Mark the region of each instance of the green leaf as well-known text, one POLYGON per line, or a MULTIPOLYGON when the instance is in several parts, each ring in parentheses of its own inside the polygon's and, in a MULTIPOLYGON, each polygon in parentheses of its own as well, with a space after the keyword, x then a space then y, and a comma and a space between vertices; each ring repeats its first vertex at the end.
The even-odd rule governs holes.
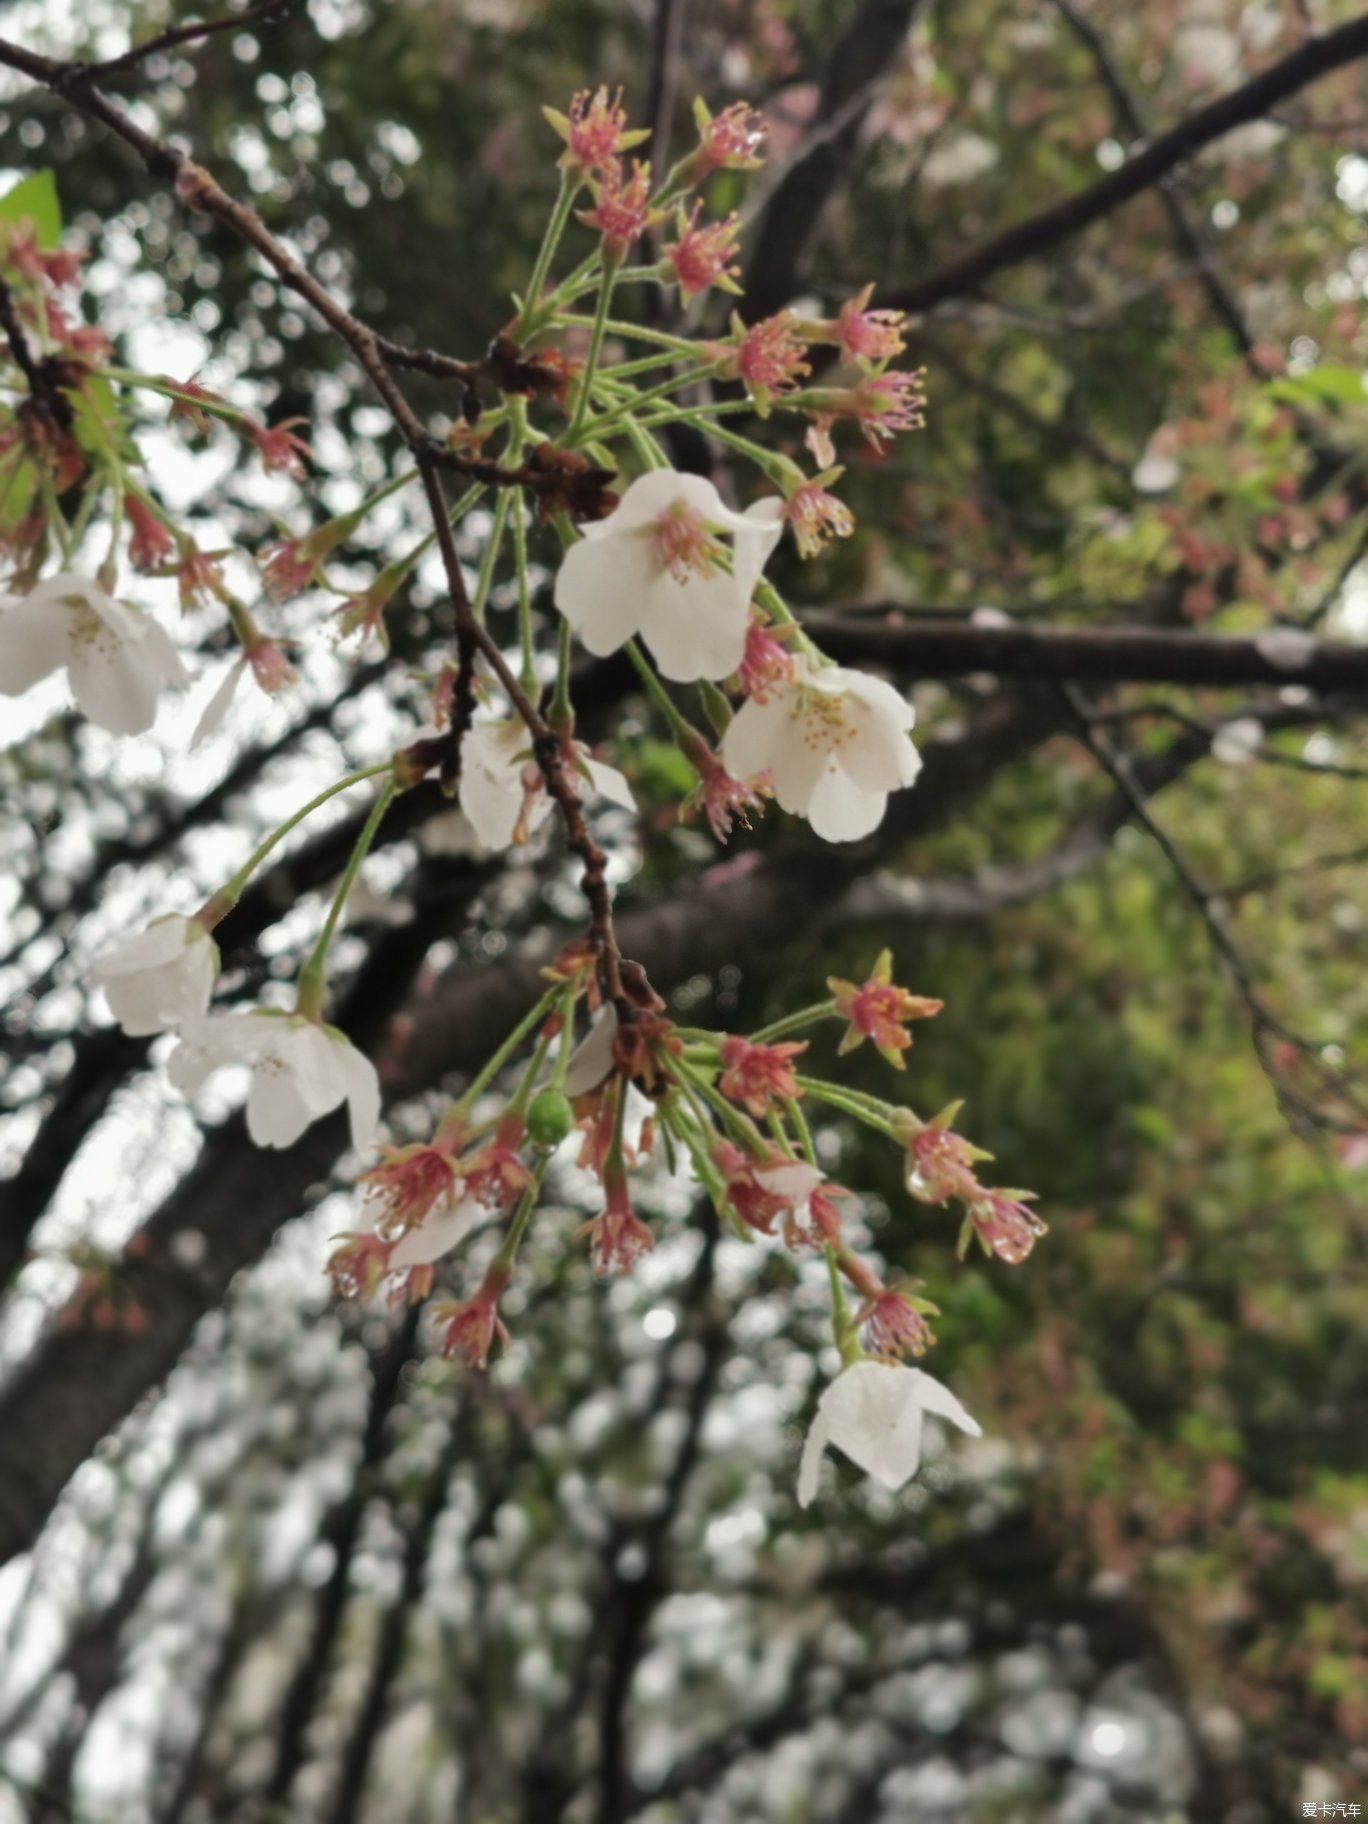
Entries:
POLYGON ((1364 373, 1358 368, 1341 365, 1326 364, 1298 377, 1281 379, 1270 383, 1269 391, 1274 397, 1294 403, 1363 405, 1368 396, 1364 373))
POLYGON ((40 170, 23 179, 0 198, 0 221, 18 222, 28 218, 35 226, 40 250, 46 252, 57 248, 62 231, 62 217, 54 173, 49 170, 40 170))

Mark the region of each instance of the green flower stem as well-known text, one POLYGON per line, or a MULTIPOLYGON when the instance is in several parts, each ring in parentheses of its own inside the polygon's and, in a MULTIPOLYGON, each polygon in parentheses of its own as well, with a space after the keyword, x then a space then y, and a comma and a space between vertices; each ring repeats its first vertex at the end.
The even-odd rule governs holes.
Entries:
POLYGON ((320 934, 298 980, 298 1011, 313 1019, 320 1012, 323 1001, 328 953, 347 898, 371 846, 382 819, 400 790, 397 780, 392 777, 376 799, 358 837, 334 896, 320 934))
POLYGON ((618 267, 606 262, 601 276, 597 305, 591 326, 589 344, 574 413, 565 441, 566 446, 573 446, 580 434, 591 403, 595 375, 604 341, 613 291, 618 267))
POLYGON ((548 1085, 550 1089, 559 1092, 563 1090, 573 1049, 574 1014, 577 997, 577 991, 573 984, 567 986, 563 992, 559 1011, 562 1022, 556 1058, 548 1085))
POLYGON ((520 681, 527 696, 535 702, 538 692, 531 610, 531 595, 527 551, 527 534, 522 490, 515 490, 512 509, 514 546, 518 591, 518 604, 521 663, 520 681))
POLYGON ((635 378, 640 375, 654 371, 665 365, 674 365, 680 356, 674 351, 663 351, 655 354, 643 356, 633 361, 615 364, 611 369, 610 376, 614 383, 621 383, 635 378))
POLYGON ((852 1117, 887 1137, 892 1138, 892 1129, 889 1117, 879 1115, 873 1108, 836 1088, 819 1080, 798 1077, 797 1081, 806 1095, 852 1117))
POLYGON ((859 1346, 840 1275, 837 1250, 829 1244, 825 1250, 831 1295, 833 1336, 844 1368, 862 1358, 863 1352, 859 1346))
POLYGON ((109 367, 101 370, 102 376, 115 383, 134 390, 148 391, 188 405, 237 429, 248 422, 249 414, 226 403, 200 397, 189 392, 160 376, 148 375, 120 368, 109 367))
MULTIPOLYGON (((564 306, 593 289, 600 275, 601 265, 601 247, 596 247, 593 252, 585 257, 576 268, 559 283, 546 300, 546 310, 558 314, 564 306)), ((554 327, 554 323, 548 323, 545 327, 554 327)))
POLYGON ((522 1119, 531 1100, 536 1081, 542 1070, 552 1042, 551 1038, 541 1035, 538 1039, 529 1063, 508 1106, 507 1112, 522 1119))
POLYGON ((802 1031, 834 1015, 836 1011, 834 1001, 826 1000, 790 1014, 755 1031, 750 1037, 753 1044, 770 1044, 793 1033, 802 1031))
POLYGON ((823 1088, 841 1096, 852 1103, 863 1105, 870 1113, 889 1120, 903 1118, 909 1111, 903 1106, 890 1103, 886 1100, 849 1085, 831 1083, 821 1079, 806 1079, 800 1075, 795 1079, 801 1083, 809 1083, 818 1088, 823 1088))
POLYGON ((778 1113, 770 1109, 767 1115, 766 1126, 771 1136, 785 1157, 795 1161, 796 1156, 792 1142, 778 1113))
POLYGON ((454 1105, 453 1112, 465 1115, 511 1057, 549 1012, 562 991, 562 986, 558 984, 545 993, 498 1047, 454 1105))
POLYGON ((523 1192, 510 1223, 507 1235, 490 1263, 490 1272, 504 1278, 511 1274, 522 1241, 531 1217, 538 1203, 547 1160, 545 1156, 537 1159, 532 1169, 533 1179, 523 1192))
POLYGON ((787 1118, 797 1135, 802 1152, 808 1164, 817 1168, 817 1159, 813 1137, 805 1116, 798 1102, 792 1098, 785 1098, 785 1110, 787 1118))
MULTIPOLYGON (((643 326, 621 321, 610 317, 606 323, 607 331, 620 338, 640 341, 652 346, 672 350, 696 359, 698 352, 698 345, 683 338, 643 326)), ((560 326, 592 329, 595 318, 563 312, 557 320, 560 326)))
POLYGON ((570 693, 570 683, 572 652, 572 636, 569 622, 562 617, 559 625, 557 657, 557 676, 548 718, 549 725, 557 732, 568 735, 573 728, 574 716, 570 693))
POLYGON ((568 169, 562 169, 557 198, 530 277, 526 299, 514 331, 515 340, 525 335, 530 321, 537 315, 540 296, 553 258, 568 221, 573 202, 582 182, 581 174, 568 169))
POLYGON ((218 912, 215 922, 236 904, 255 870, 285 836, 331 798, 359 783, 392 771, 392 762, 385 762, 359 770, 330 785, 283 821, 252 853, 244 864, 214 896, 209 903, 218 912))
MULTIPOLYGON (((612 374, 613 390, 624 398, 624 404, 616 410, 610 410, 594 422, 594 436, 611 435, 619 420, 637 413, 644 407, 664 399, 673 391, 706 379, 717 374, 722 366, 722 362, 711 362, 688 373, 674 375, 645 392, 637 393, 628 388, 616 386, 622 370, 614 369, 612 374)), ((637 421, 643 428, 655 422, 674 422, 675 414, 671 413, 668 418, 658 417, 637 421)))
POLYGON ((673 702, 634 638, 625 643, 625 651, 641 679, 649 697, 664 718, 686 758, 693 764, 693 753, 704 738, 690 723, 673 702))

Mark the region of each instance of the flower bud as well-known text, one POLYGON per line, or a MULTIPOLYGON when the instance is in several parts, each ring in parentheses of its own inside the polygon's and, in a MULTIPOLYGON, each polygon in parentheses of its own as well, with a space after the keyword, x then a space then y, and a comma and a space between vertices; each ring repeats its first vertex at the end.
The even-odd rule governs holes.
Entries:
POLYGON ((567 1137, 574 1124, 574 1112, 567 1097, 559 1090, 543 1089, 533 1100, 527 1113, 527 1135, 535 1145, 543 1147, 556 1147, 567 1137))

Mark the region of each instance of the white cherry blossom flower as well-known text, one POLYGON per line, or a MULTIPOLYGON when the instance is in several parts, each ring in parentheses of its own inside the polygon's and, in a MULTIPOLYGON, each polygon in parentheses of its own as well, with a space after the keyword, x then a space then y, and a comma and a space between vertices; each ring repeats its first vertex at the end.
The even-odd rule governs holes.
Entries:
POLYGON ((566 553, 555 583, 555 602, 588 651, 605 657, 639 634, 665 677, 678 682, 721 679, 734 673, 744 655, 750 598, 783 528, 784 503, 776 498, 757 502, 740 515, 726 506, 711 481, 662 468, 634 480, 611 516, 583 527, 583 538, 566 553), (731 545, 729 566, 724 564, 727 538, 731 545))
POLYGON ((902 1488, 917 1471, 920 1461, 924 1416, 928 1412, 951 1423, 974 1438, 982 1435, 981 1428, 946 1386, 922 1370, 863 1360, 844 1369, 823 1393, 802 1451, 797 1492, 800 1506, 808 1507, 816 1495, 821 1459, 828 1443, 834 1445, 875 1481, 892 1492, 902 1488))
POLYGON ((818 835, 829 841, 850 841, 870 834, 882 820, 889 792, 913 784, 922 762, 909 737, 915 711, 890 684, 852 669, 817 665, 804 654, 797 654, 791 678, 775 680, 762 701, 753 697, 745 702, 723 736, 720 753, 729 773, 747 779, 768 773, 776 799, 785 811, 806 817, 818 835))
POLYGON ((76 704, 89 719, 115 735, 139 735, 152 725, 161 688, 185 686, 189 679, 170 638, 155 619, 113 599, 93 578, 63 572, 43 580, 24 596, 0 596, 0 694, 18 696, 52 673, 65 667, 76 704))
POLYGON ((176 914, 159 919, 143 931, 114 941, 95 961, 91 980, 104 991, 113 1015, 126 1033, 138 1038, 196 1023, 204 1018, 219 970, 219 947, 199 921, 176 914))
MULTIPOLYGON (((515 719, 475 721, 462 739, 459 803, 480 845, 487 851, 497 851, 527 840, 555 808, 532 754, 527 729, 515 719)), ((635 802, 625 777, 616 769, 592 758, 581 745, 573 742, 570 755, 576 772, 597 794, 626 809, 635 809, 635 802)))
POLYGON ((223 1013, 186 1029, 167 1066, 172 1084, 188 1095, 194 1095, 213 1071, 230 1064, 248 1064, 253 1072, 247 1107, 247 1131, 256 1144, 269 1147, 291 1146, 309 1125, 346 1101, 349 1108, 352 1145, 362 1151, 372 1142, 380 1112, 379 1080, 373 1064, 337 1030, 295 1015, 258 1010, 244 1013, 223 1013))

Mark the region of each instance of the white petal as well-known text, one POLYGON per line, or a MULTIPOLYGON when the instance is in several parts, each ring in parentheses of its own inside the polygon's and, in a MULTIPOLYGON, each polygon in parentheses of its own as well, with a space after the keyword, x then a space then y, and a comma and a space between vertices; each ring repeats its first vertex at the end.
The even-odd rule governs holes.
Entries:
POLYGON ((17 696, 67 663, 69 609, 62 604, 30 598, 8 598, 0 607, 0 695, 17 696))
POLYGON ((233 663, 211 695, 191 737, 190 748, 195 749, 220 728, 226 718, 237 690, 247 666, 245 653, 233 663))
POLYGON ((302 1099, 318 1118, 338 1106, 348 1094, 348 1080, 343 1058, 349 1048, 340 1038, 336 1041, 319 1025, 305 1019, 293 1018, 282 1023, 285 1029, 277 1047, 277 1055, 286 1072, 297 1082, 302 1099))
POLYGON ((920 1459, 922 1412, 911 1370, 873 1362, 859 1362, 843 1371, 822 1396, 821 1407, 826 1409, 832 1443, 881 1485, 891 1490, 899 1489, 916 1473, 920 1459))
POLYGON ((636 807, 635 799, 626 778, 617 768, 597 760, 586 753, 581 755, 581 763, 596 794, 626 810, 633 811, 636 807))
POLYGON ((741 517, 735 532, 733 573, 740 593, 748 605, 765 565, 782 533, 784 522, 784 504, 777 499, 765 499, 753 504, 741 517))
POLYGON ((91 973, 94 985, 102 987, 116 1020, 129 1036, 147 1036, 202 1021, 211 997, 219 966, 218 947, 198 923, 174 915, 112 946, 98 959, 91 973))
POLYGON ((925 1410, 951 1423, 972 1437, 982 1437, 982 1429, 948 1388, 922 1369, 905 1370, 915 1378, 918 1401, 925 1410))
POLYGON ((855 841, 870 834, 882 821, 887 805, 887 791, 865 791, 838 767, 829 766, 814 788, 808 801, 806 815, 815 834, 829 842, 855 841))
POLYGON ((597 657, 609 656, 640 631, 650 589, 662 571, 650 533, 642 529, 624 537, 580 541, 567 552, 555 581, 554 602, 586 649, 597 657))
POLYGON ((666 468, 647 472, 629 485, 616 509, 605 521, 599 523, 600 536, 616 538, 628 531, 653 524, 660 515, 681 504, 700 514, 705 520, 715 524, 730 524, 738 518, 726 506, 713 483, 705 477, 666 468))
POLYGON ((294 1144, 319 1114, 308 1097, 306 1080, 284 1066, 278 1055, 272 1054, 260 1062, 254 1070, 247 1106, 248 1135, 257 1146, 283 1148, 294 1144))
POLYGON ((727 770, 733 777, 750 779, 769 768, 772 754, 789 716, 790 693, 776 689, 762 703, 751 697, 744 702, 728 726, 721 739, 719 754, 727 770))
POLYGON ((174 642, 159 622, 149 615, 142 617, 145 629, 141 646, 164 686, 171 688, 184 688, 191 680, 190 675, 183 664, 174 642))
POLYGON ((800 1507, 806 1508, 811 1504, 817 1492, 821 1463, 830 1434, 830 1424, 824 1409, 825 1396, 823 1396, 806 1437, 801 1456, 797 1488, 797 1499, 800 1507))
POLYGON ((238 1014, 215 1015, 184 1030, 180 1042, 168 1059, 167 1074, 173 1085, 187 1095, 195 1095, 210 1074, 224 1065, 255 1061, 272 1043, 271 1022, 259 1014, 238 1014))
POLYGON ((467 1198, 431 1215, 420 1225, 403 1236, 390 1253, 388 1264, 392 1270, 403 1270, 433 1263, 450 1253, 487 1217, 488 1212, 478 1199, 467 1198))
POLYGON ((352 1147, 358 1151, 364 1151, 372 1144, 380 1118, 381 1098, 379 1078, 374 1064, 364 1053, 348 1042, 334 1041, 335 1048, 340 1053, 342 1073, 346 1088, 352 1147))
POLYGON ((193 932, 197 931, 208 941, 203 927, 180 915, 170 915, 156 920, 144 930, 117 939, 99 954, 92 970, 92 979, 101 984, 111 977, 139 972, 176 962, 188 943, 194 942, 193 932))
POLYGON ((822 1181, 822 1174, 814 1168, 801 1162, 794 1162, 756 1171, 755 1178, 766 1189, 783 1199, 795 1210, 805 1207, 822 1181))
POLYGON ((69 678, 77 704, 89 719, 115 735, 130 736, 146 732, 155 718, 160 679, 155 669, 145 661, 140 642, 123 642, 107 631, 99 640, 83 639, 74 643, 68 663, 69 678))
POLYGON ((595 1018, 588 1035, 571 1054, 563 1087, 567 1097, 574 1098, 593 1089, 606 1078, 614 1066, 613 1048, 618 1028, 617 1010, 608 1002, 595 1018))
POLYGON ((735 577, 719 569, 706 575, 688 574, 682 582, 662 568, 644 594, 645 611, 641 620, 641 635, 663 676, 675 682, 717 681, 732 674, 741 663, 746 645, 748 594, 743 594, 735 577))

